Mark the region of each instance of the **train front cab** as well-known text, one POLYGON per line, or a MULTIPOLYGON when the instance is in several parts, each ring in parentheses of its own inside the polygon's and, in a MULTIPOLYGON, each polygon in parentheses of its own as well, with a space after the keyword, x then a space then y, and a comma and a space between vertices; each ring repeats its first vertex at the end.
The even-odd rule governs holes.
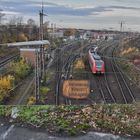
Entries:
POLYGON ((90 67, 91 69, 93 74, 104 74, 105 70, 104 66, 104 62, 101 60, 100 59, 100 63, 102 66, 98 66, 97 68, 96 63, 97 61, 94 59, 93 58, 90 52, 89 50, 89 56, 88 54, 90 67), (101 64, 101 63, 102 63, 103 64, 101 64), (99 67, 100 67, 100 68, 99 69, 99 67))
POLYGON ((92 73, 95 74, 104 74, 105 70, 104 67, 104 63, 103 60, 101 66, 97 66, 96 62, 94 60, 94 63, 92 67, 92 73))

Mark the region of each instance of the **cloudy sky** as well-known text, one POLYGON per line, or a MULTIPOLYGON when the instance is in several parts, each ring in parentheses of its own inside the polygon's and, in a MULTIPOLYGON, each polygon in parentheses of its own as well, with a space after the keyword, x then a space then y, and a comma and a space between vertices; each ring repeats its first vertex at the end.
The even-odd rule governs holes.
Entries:
MULTIPOLYGON (((140 0, 44 0, 44 11, 49 15, 43 20, 48 21, 50 21, 50 23, 56 23, 57 27, 71 27, 89 29, 110 29, 119 30, 119 23, 124 20, 124 30, 140 31, 140 0)), ((17 16, 23 16, 25 20, 24 19, 25 23, 28 18, 32 18, 36 20, 37 23, 39 21, 39 17, 38 13, 41 7, 41 1, 43 0, 21 0, 23 1, 17 0, 0 0, 0 9, 3 9, 3 14, 4 12, 7 16, 8 19, 14 15, 17 16)))

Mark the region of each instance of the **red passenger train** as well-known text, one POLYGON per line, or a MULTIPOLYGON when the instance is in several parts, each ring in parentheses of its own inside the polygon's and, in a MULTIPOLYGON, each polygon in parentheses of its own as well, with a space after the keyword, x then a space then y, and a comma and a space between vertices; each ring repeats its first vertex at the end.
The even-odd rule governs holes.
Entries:
POLYGON ((104 65, 104 61, 100 59, 102 58, 96 53, 96 50, 95 52, 93 48, 91 48, 90 50, 89 48, 88 54, 88 58, 91 70, 93 74, 95 74, 99 73, 104 74, 105 70, 104 65))

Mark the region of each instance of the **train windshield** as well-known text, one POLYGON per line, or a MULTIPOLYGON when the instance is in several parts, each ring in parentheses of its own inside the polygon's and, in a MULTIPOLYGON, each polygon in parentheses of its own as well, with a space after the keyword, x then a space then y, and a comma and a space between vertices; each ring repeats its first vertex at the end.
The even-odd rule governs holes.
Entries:
POLYGON ((96 66, 97 68, 101 68, 103 63, 102 61, 96 61, 96 66))
POLYGON ((95 52, 93 47, 92 49, 91 47, 90 52, 93 53, 95 52))

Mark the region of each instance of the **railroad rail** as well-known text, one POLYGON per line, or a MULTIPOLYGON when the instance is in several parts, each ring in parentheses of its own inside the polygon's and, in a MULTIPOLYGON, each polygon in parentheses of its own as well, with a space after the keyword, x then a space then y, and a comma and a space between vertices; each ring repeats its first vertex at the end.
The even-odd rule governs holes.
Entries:
POLYGON ((34 88, 35 78, 31 78, 33 79, 29 82, 27 87, 24 91, 22 95, 18 101, 16 105, 25 105, 27 101, 27 98, 31 95, 34 90, 34 88))
MULTIPOLYGON (((63 80, 65 79, 69 79, 71 78, 70 76, 71 66, 75 59, 80 56, 81 55, 79 55, 82 50, 89 47, 91 45, 87 44, 86 47, 84 46, 79 47, 77 44, 78 47, 77 49, 76 45, 75 47, 76 43, 74 43, 72 44, 66 45, 63 47, 58 48, 60 49, 61 53, 57 54, 56 58, 57 60, 56 59, 57 63, 56 61, 57 66, 56 71, 57 71, 56 78, 55 96, 55 104, 58 105, 59 105, 61 101, 60 102, 61 98, 62 100, 63 94, 62 97, 60 97, 62 93, 61 91, 62 85, 63 80), (68 52, 69 52, 68 55, 67 53, 68 52), (66 54, 67 54, 67 56, 65 56, 66 54)), ((72 100, 63 98, 64 99, 63 102, 64 103, 68 105, 71 105, 72 104, 72 100)))
POLYGON ((59 56, 60 50, 57 50, 57 57, 55 58, 58 58, 56 64, 57 65, 56 68, 56 81, 55 94, 55 104, 58 105, 59 105, 59 98, 60 90, 61 76, 61 72, 60 74, 61 70, 61 65, 60 67, 61 63, 61 57, 59 57, 60 55, 59 56))
POLYGON ((117 64, 115 55, 114 55, 116 47, 115 49, 115 46, 112 52, 112 67, 114 71, 116 79, 118 84, 123 97, 124 101, 125 104, 135 101, 135 98, 133 92, 126 81, 124 74, 118 64, 117 64))
MULTIPOLYGON (((72 78, 70 76, 71 72, 70 74, 71 68, 71 66, 72 64, 78 56, 79 55, 76 55, 69 57, 69 60, 64 67, 65 71, 65 79, 69 80, 67 79, 72 78)), ((65 104, 67 105, 71 105, 72 104, 72 100, 71 99, 67 99, 66 97, 65 104)))
POLYGON ((9 56, 8 57, 0 61, 0 68, 4 66, 10 62, 20 56, 18 55, 20 54, 17 54, 9 56))
POLYGON ((27 98, 33 93, 34 89, 34 81, 35 83, 34 79, 35 81, 34 75, 31 75, 24 80, 19 83, 18 82, 18 86, 17 84, 16 87, 9 92, 11 93, 9 94, 14 95, 10 97, 5 103, 7 105, 26 105, 27 101, 27 98))
POLYGON ((62 48, 60 48, 56 51, 59 51, 55 54, 57 54, 56 59, 56 66, 57 64, 56 69, 56 74, 57 72, 56 76, 56 80, 55 95, 55 104, 58 105, 59 105, 60 99, 59 100, 60 96, 60 89, 61 87, 60 88, 62 79, 62 74, 64 70, 64 65, 66 68, 65 64, 66 65, 69 60, 68 61, 69 57, 68 58, 67 60, 66 58, 64 64, 62 64, 62 56, 64 59, 64 52, 71 50, 73 50, 72 45, 72 44, 69 45, 67 45, 62 48), (60 53, 61 51, 61 55, 60 53))
MULTIPOLYGON (((97 85, 99 92, 100 93, 104 103, 116 103, 116 99, 115 96, 114 96, 109 84, 108 81, 106 71, 103 76, 96 76, 96 79, 95 77, 97 84, 97 85)), ((103 54, 103 51, 109 46, 102 47, 100 46, 101 50, 99 51, 102 53, 102 57, 105 63, 105 54, 103 54)), ((102 43, 100 45, 104 45, 102 43)), ((106 68, 106 63, 105 66, 106 68)))
MULTIPOLYGON (((105 56, 105 53, 104 54, 104 56, 102 53, 104 60, 106 63, 107 65, 107 62, 105 58, 109 58, 110 59, 110 63, 109 63, 112 69, 112 74, 113 72, 114 76, 118 89, 121 92, 119 93, 122 99, 122 102, 120 103, 126 103, 124 104, 130 103, 136 100, 135 99, 135 98, 133 93, 126 80, 124 74, 119 66, 116 61, 117 60, 115 56, 115 54, 116 46, 119 44, 112 43, 110 44, 109 45, 102 48, 101 51, 102 52, 106 52, 104 51, 107 50, 108 50, 109 46, 110 48, 111 46, 112 48, 111 52, 111 56, 105 56), (113 48, 112 46, 115 46, 113 48)), ((106 80, 106 82, 108 82, 107 77, 108 76, 105 76, 106 80)))

